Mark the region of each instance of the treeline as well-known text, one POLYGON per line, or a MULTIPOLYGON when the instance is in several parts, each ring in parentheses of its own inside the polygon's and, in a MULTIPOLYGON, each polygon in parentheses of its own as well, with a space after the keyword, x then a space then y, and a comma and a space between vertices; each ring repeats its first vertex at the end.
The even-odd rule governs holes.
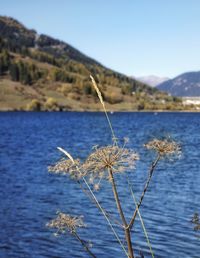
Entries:
MULTIPOLYGON (((84 79, 79 76, 80 75, 75 74, 75 71, 80 72, 82 68, 84 73, 86 72, 81 64, 79 68, 77 65, 76 71, 74 67, 70 62, 67 67, 61 68, 52 67, 51 69, 41 69, 36 65, 32 63, 24 61, 21 59, 17 61, 7 49, 4 49, 0 54, 0 75, 6 75, 10 76, 10 79, 14 81, 18 81, 26 85, 31 85, 35 83, 42 78, 47 81, 62 82, 74 84, 81 89, 84 84, 84 79)), ((46 59, 44 55, 40 55, 40 52, 39 55, 34 54, 34 57, 40 58, 44 61, 48 61, 51 59, 46 59)))
POLYGON ((24 44, 20 45, 16 44, 15 40, 14 39, 7 41, 9 40, 4 40, 4 39, 0 37, 0 52, 3 52, 4 50, 22 55, 22 57, 26 57, 27 56, 31 58, 40 62, 42 62, 54 65, 55 66, 61 67, 63 63, 62 61, 55 58, 51 55, 47 53, 43 53, 42 51, 36 50, 34 51, 30 48, 26 47, 26 45, 24 44))

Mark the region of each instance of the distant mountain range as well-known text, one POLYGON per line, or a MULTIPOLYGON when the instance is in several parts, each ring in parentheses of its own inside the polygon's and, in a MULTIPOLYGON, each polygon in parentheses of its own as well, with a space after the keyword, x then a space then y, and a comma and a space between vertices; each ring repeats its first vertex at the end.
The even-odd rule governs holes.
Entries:
POLYGON ((136 77, 136 79, 160 90, 168 93, 173 96, 182 97, 192 97, 199 96, 200 98, 200 71, 195 71, 197 72, 187 72, 180 75, 172 79, 170 79, 166 77, 160 77, 153 75, 140 77, 136 77))
POLYGON ((150 75, 148 76, 136 77, 137 80, 147 84, 153 87, 154 87, 170 79, 167 77, 159 77, 154 75, 150 75))
POLYGON ((178 76, 173 79, 171 79, 162 83, 157 86, 158 89, 169 93, 173 96, 189 97, 196 96, 200 96, 200 71, 196 71, 198 72, 190 72, 184 73, 178 76))

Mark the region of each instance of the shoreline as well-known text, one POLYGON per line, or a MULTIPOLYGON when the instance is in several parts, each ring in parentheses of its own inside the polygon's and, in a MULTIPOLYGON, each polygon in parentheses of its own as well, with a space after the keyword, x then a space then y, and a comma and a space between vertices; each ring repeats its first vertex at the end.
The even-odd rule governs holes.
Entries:
MULTIPOLYGON (((14 113, 22 112, 27 113, 63 113, 67 112, 87 113, 104 113, 104 111, 102 110, 0 110, 0 113, 9 113, 7 112, 14 113)), ((200 113, 200 110, 107 110, 107 113, 113 114, 116 113, 200 113)))

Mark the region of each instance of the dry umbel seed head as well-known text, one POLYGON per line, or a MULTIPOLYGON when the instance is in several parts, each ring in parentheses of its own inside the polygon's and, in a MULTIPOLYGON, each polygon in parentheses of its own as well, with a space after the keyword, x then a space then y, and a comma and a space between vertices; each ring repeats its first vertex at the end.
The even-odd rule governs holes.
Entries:
POLYGON ((180 155, 181 153, 181 148, 179 144, 178 144, 174 141, 170 139, 161 140, 155 139, 151 140, 151 141, 144 145, 147 149, 156 151, 159 154, 157 155, 163 156, 180 155))
POLYGON ((76 233, 77 228, 83 227, 87 226, 83 223, 82 217, 71 216, 67 214, 60 212, 59 212, 56 218, 52 220, 48 223, 47 222, 47 226, 51 228, 55 228, 57 229, 57 233, 64 233, 67 231, 71 233, 76 233))
POLYGON ((196 231, 200 231, 200 221, 199 214, 197 213, 195 213, 192 219, 192 223, 194 224, 194 230, 196 231))
POLYGON ((96 147, 94 152, 90 154, 83 165, 83 169, 87 174, 85 175, 89 176, 90 180, 99 178, 100 179, 104 178, 108 178, 108 174, 107 171, 110 167, 113 171, 113 173, 120 173, 124 172, 127 168, 131 169, 135 168, 135 161, 139 159, 139 156, 133 151, 129 149, 123 148, 119 148, 121 147, 110 145, 112 146, 108 146, 99 148, 96 147))
POLYGON ((64 159, 64 158, 55 164, 56 165, 50 166, 48 167, 48 171, 57 174, 68 174, 74 179, 78 179, 84 176, 80 168, 81 167, 80 162, 77 158, 77 160, 73 160, 73 162, 69 159, 64 159))

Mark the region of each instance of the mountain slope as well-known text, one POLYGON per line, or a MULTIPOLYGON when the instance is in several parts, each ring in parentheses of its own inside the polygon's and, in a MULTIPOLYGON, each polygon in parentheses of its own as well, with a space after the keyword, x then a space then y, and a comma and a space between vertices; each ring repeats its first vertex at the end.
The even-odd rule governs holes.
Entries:
POLYGON ((0 110, 97 110, 100 108, 96 94, 92 86, 89 76, 91 74, 95 77, 103 94, 104 99, 109 110, 132 110, 155 109, 183 109, 180 100, 170 97, 166 94, 154 89, 143 83, 107 68, 95 60, 85 55, 68 44, 64 42, 45 35, 38 35, 36 31, 27 29, 24 25, 12 18, 0 16, 0 110))
POLYGON ((84 63, 92 64, 96 64, 100 65, 99 63, 83 54, 68 44, 62 41, 53 38, 43 34, 39 35, 37 33, 35 30, 30 30, 25 27, 19 22, 12 18, 0 16, 0 26, 1 36, 16 47, 21 47, 23 44, 23 47, 36 48, 51 54, 55 55, 55 57, 60 57, 68 59, 72 59, 84 63))
POLYGON ((197 72, 190 72, 182 74, 178 76, 173 79, 167 81, 158 85, 157 88, 160 90, 165 91, 169 93, 174 96, 200 96, 200 73, 199 71, 197 72))

